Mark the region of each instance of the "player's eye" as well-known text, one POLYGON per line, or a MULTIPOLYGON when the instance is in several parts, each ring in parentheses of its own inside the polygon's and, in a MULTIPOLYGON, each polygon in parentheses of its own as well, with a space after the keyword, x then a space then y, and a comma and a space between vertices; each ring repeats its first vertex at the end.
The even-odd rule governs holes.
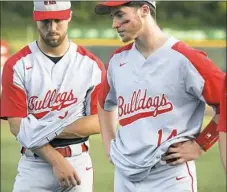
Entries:
POLYGON ((50 20, 42 20, 41 23, 45 25, 49 24, 50 22, 50 20))
POLYGON ((51 23, 52 22, 59 23, 63 20, 54 19, 56 20, 43 20, 40 22, 44 25, 47 25, 51 23))
POLYGON ((59 20, 55 19, 54 21, 57 23, 61 22, 63 20, 59 20))
POLYGON ((119 11, 114 12, 116 13, 111 13, 110 15, 112 18, 117 17, 115 18, 121 19, 124 15, 124 13, 123 12, 119 10, 119 11))
POLYGON ((117 19, 118 18, 122 18, 124 14, 121 12, 120 12, 116 14, 117 19))

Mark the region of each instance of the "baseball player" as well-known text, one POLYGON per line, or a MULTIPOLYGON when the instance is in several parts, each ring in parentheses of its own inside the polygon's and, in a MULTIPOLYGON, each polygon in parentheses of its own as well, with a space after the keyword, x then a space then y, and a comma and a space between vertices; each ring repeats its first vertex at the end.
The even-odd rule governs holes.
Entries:
MULTIPOLYGON (((218 109, 220 94, 220 84, 223 80, 225 74, 215 66, 205 53, 190 47, 172 36, 168 36, 162 32, 155 20, 155 11, 156 5, 154 1, 125 1, 104 1, 95 7, 96 14, 110 14, 113 20, 112 27, 117 31, 123 42, 133 42, 116 50, 110 59, 106 76, 102 84, 99 99, 98 111, 105 150, 110 160, 115 166, 114 192, 153 192, 180 192, 184 191, 197 192, 196 170, 194 161, 185 162, 176 166, 171 166, 162 159, 171 145, 187 141, 198 148, 197 150, 207 150, 217 139, 216 123, 212 120, 205 130, 200 134, 206 103, 218 109), (118 112, 119 129, 115 132, 115 123, 116 107, 118 112)), ((179 155, 174 158, 181 158, 179 155)))
POLYGON ((70 41, 67 36, 68 25, 72 16, 71 5, 70 1, 34 1, 34 7, 33 18, 36 22, 39 35, 38 40, 31 43, 9 58, 4 67, 3 74, 3 88, 2 99, 1 118, 8 119, 11 131, 16 137, 22 148, 21 152, 22 156, 18 165, 18 172, 14 185, 13 192, 55 192, 59 191, 76 192, 92 192, 93 184, 93 175, 92 164, 89 152, 89 144, 88 137, 93 134, 98 134, 100 130, 97 113, 97 93, 99 89, 102 77, 105 73, 104 65, 99 59, 84 48, 70 41))
POLYGON ((226 99, 227 95, 226 88, 226 76, 223 84, 223 88, 221 94, 220 112, 220 118, 218 126, 219 134, 219 141, 221 156, 225 171, 226 169, 226 99))

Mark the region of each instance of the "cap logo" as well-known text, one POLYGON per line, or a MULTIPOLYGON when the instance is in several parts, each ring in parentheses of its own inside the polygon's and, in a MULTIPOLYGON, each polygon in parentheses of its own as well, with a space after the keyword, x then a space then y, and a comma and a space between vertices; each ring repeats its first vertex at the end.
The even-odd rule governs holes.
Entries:
POLYGON ((60 1, 52 0, 54 1, 40 0, 34 0, 34 7, 33 16, 33 20, 38 21, 50 19, 63 20, 67 20, 70 18, 71 14, 71 2, 69 1, 60 1))
POLYGON ((56 1, 44 1, 44 4, 47 5, 52 5, 56 4, 56 1))

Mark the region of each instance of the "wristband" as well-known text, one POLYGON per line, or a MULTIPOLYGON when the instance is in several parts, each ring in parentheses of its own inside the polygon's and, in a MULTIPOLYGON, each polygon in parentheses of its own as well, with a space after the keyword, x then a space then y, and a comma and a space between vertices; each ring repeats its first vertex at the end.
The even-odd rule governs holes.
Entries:
POLYGON ((217 128, 217 124, 212 120, 200 134, 195 140, 203 149, 205 151, 207 151, 218 139, 218 133, 219 135, 217 128))

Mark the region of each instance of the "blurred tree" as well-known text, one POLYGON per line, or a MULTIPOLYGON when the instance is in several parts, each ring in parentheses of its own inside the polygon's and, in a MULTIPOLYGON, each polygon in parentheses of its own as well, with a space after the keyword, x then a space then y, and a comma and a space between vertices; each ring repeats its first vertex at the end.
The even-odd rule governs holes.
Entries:
POLYGON ((158 22, 163 26, 169 27, 188 28, 195 28, 214 27, 218 27, 225 28, 226 24, 226 2, 204 1, 167 1, 163 2, 159 1, 157 3, 157 14, 158 22))
MULTIPOLYGON (((157 1, 157 19, 161 26, 165 27, 180 28, 197 28, 212 27, 225 28, 226 24, 226 2, 204 1, 157 1)), ((29 1, 1 1, 1 24, 5 26, 20 26, 24 23, 28 24, 32 23, 32 19, 33 3, 29 1)), ((95 27, 108 24, 107 26, 109 27, 109 17, 104 17, 95 15, 94 9, 96 2, 92 1, 72 1, 73 18, 72 23, 73 26, 84 26, 95 27)))

